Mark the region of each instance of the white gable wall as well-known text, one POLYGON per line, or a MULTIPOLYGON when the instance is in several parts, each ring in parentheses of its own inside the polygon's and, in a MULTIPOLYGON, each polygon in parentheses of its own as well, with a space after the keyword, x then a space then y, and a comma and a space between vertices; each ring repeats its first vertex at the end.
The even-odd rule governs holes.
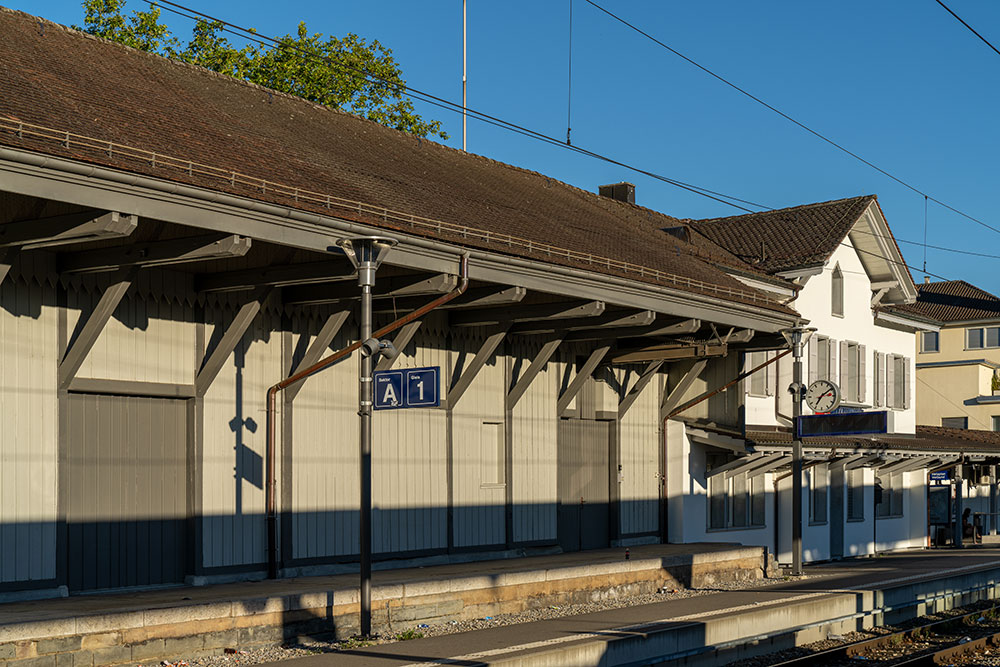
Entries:
MULTIPOLYGON (((809 325, 818 329, 816 335, 825 336, 837 341, 834 379, 840 381, 841 351, 839 342, 851 341, 864 345, 864 405, 869 409, 886 409, 874 406, 874 356, 876 352, 895 354, 906 357, 909 361, 910 400, 908 409, 893 409, 893 432, 913 433, 915 429, 913 354, 915 349, 915 334, 892 329, 876 324, 871 307, 871 282, 851 241, 847 237, 832 255, 820 274, 809 277, 796 300, 791 304, 809 321, 809 325), (843 275, 844 289, 844 312, 843 317, 832 315, 832 280, 834 271, 838 264, 843 275)), ((775 397, 748 396, 746 406, 747 423, 753 425, 781 425, 775 413, 775 397)), ((792 360, 790 355, 780 360, 776 392, 782 414, 790 415, 791 404, 786 391, 791 378, 792 360)), ((806 349, 803 359, 804 382, 809 383, 809 355, 806 349)), ((810 414, 808 407, 803 403, 803 414, 810 414)))

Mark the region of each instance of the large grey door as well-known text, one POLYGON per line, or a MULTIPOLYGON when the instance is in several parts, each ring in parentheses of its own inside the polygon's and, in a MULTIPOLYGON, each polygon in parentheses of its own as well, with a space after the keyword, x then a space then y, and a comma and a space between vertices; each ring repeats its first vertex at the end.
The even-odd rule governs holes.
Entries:
POLYGON ((186 454, 187 413, 184 400, 83 394, 69 394, 66 457, 64 464, 69 589, 76 591, 176 583, 184 581, 186 558, 186 499, 187 477, 186 454))
POLYGON ((609 454, 612 422, 575 419, 562 419, 559 424, 558 439, 558 533, 560 545, 564 551, 609 547, 609 454))

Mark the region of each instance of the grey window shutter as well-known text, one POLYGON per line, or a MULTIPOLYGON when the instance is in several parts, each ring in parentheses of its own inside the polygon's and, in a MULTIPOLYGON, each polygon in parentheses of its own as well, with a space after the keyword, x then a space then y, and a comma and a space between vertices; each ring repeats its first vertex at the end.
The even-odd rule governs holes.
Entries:
POLYGON ((815 336, 813 336, 809 339, 808 346, 808 381, 810 384, 818 378, 818 343, 815 336))
POLYGON ((829 339, 828 342, 829 358, 828 379, 833 382, 840 384, 839 376, 837 372, 837 348, 838 350, 837 342, 833 339, 829 339))
POLYGON ((866 345, 858 345, 858 372, 859 376, 858 381, 858 402, 865 402, 866 398, 866 386, 867 382, 866 375, 866 345))
POLYGON ((886 371, 886 380, 885 384, 886 394, 886 406, 891 408, 896 406, 895 387, 895 371, 894 356, 888 354, 885 358, 886 371))
MULTIPOLYGON (((753 368, 752 361, 752 353, 746 351, 743 355, 743 372, 745 373, 749 371, 753 368)), ((752 376, 742 379, 743 393, 749 395, 750 391, 750 385, 752 376)))
POLYGON ((904 393, 903 402, 903 409, 910 409, 910 383, 911 377, 910 362, 910 358, 904 356, 903 361, 903 389, 904 393))
POLYGON ((873 353, 873 403, 874 407, 880 407, 882 404, 882 396, 884 389, 884 384, 880 383, 881 371, 883 364, 881 354, 876 349, 873 353))
POLYGON ((846 397, 850 400, 857 398, 849 395, 847 388, 849 385, 849 353, 848 355, 849 346, 847 341, 841 341, 839 346, 840 348, 840 368, 839 383, 846 397))
POLYGON ((778 352, 768 352, 766 355, 768 360, 773 362, 765 368, 767 372, 766 393, 767 396, 772 396, 775 394, 777 381, 777 362, 772 361, 776 356, 778 352))

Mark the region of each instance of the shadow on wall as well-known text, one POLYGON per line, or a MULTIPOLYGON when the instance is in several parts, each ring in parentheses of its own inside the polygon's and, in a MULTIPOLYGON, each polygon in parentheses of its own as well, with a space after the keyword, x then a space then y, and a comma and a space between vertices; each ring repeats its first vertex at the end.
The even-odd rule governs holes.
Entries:
MULTIPOLYGON (((177 489, 152 487, 127 506, 117 505, 115 483, 94 481, 104 492, 94 494, 90 507, 70 507, 66 522, 7 522, 0 524, 0 591, 16 591, 67 585, 72 592, 183 583, 187 575, 220 575, 267 571, 266 518, 262 512, 191 517, 158 515, 157 498, 166 497, 173 508, 177 489)), ((519 532, 517 522, 538 521, 546 526, 548 537, 509 545, 484 543, 455 548, 461 535, 487 534, 475 522, 491 519, 500 523, 499 534, 504 534, 504 506, 464 506, 453 508, 452 547, 448 543, 448 507, 373 508, 373 557, 378 561, 452 555, 473 559, 475 553, 537 547, 559 547, 557 517, 561 509, 557 503, 519 504, 513 507, 515 541, 519 532)), ((280 532, 281 567, 320 571, 327 565, 346 572, 358 558, 358 512, 349 510, 283 512, 278 520, 291 528, 280 532)), ((564 551, 577 551, 581 542, 592 548, 609 547, 612 537, 609 526, 577 521, 572 524, 590 535, 564 551)), ((632 501, 632 505, 657 505, 656 501, 632 501)))

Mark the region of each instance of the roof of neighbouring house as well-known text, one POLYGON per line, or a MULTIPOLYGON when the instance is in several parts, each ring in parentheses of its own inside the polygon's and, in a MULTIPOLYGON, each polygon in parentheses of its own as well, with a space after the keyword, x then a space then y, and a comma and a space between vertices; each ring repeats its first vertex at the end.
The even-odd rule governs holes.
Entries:
POLYGON ((702 239, 689 243, 659 231, 680 223, 676 218, 600 196, 536 173, 448 147, 335 110, 192 66, 112 43, 23 13, 0 9, 0 145, 107 167, 444 241, 635 280, 793 315, 795 311, 725 273, 720 264, 753 274, 761 272, 702 239))
MULTIPOLYGON (((803 443, 810 447, 829 447, 833 450, 883 450, 889 452, 894 450, 931 452, 968 453, 1000 455, 1000 432, 917 425, 915 434, 891 434, 840 436, 819 436, 803 438, 803 443)), ((760 446, 791 445, 794 439, 790 429, 758 430, 748 427, 746 434, 747 444, 760 446)))
POLYGON ((861 215, 877 199, 873 194, 756 213, 696 221, 691 225, 694 230, 731 252, 741 260, 769 273, 775 273, 825 262, 843 240, 861 215))
POLYGON ((1000 319, 1000 298, 962 280, 925 283, 917 285, 918 291, 917 301, 913 304, 894 306, 888 309, 892 312, 914 315, 943 323, 996 319, 1000 319))

